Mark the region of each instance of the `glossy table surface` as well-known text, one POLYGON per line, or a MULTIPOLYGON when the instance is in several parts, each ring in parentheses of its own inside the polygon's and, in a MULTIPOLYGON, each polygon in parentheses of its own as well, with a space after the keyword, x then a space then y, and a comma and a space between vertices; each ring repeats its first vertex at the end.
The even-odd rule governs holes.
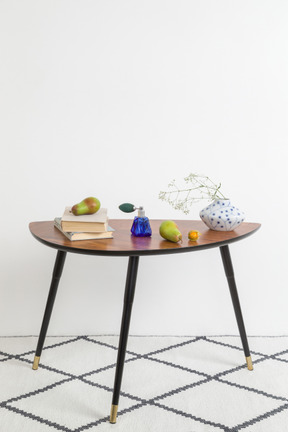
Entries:
POLYGON ((135 237, 131 235, 130 231, 133 219, 111 219, 108 224, 115 230, 113 239, 70 241, 55 227, 53 221, 49 221, 31 222, 29 226, 32 235, 38 240, 49 247, 68 252, 95 255, 126 256, 160 255, 163 254, 188 252, 222 246, 235 242, 249 236, 259 229, 261 225, 257 223, 244 222, 237 228, 233 231, 228 232, 216 231, 211 230, 200 220, 195 221, 191 220, 174 220, 177 224, 183 236, 182 242, 174 243, 163 239, 159 233, 159 228, 162 220, 150 220, 152 231, 152 237, 135 237), (188 240, 188 233, 191 229, 200 231, 201 235, 196 242, 188 240))

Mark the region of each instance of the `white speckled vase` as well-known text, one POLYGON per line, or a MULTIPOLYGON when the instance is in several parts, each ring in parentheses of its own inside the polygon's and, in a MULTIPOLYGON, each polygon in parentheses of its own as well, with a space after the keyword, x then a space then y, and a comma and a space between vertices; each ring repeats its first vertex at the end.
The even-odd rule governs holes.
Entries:
POLYGON ((245 217, 244 213, 236 207, 232 205, 229 199, 217 199, 200 211, 200 217, 202 220, 210 229, 218 231, 232 231, 240 225, 244 221, 245 217))

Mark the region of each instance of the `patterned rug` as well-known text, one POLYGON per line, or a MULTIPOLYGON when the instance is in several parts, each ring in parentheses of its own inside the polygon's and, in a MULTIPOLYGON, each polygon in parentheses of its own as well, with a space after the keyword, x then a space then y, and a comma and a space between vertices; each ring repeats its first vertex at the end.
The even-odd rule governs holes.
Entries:
POLYGON ((31 369, 37 337, 0 337, 0 430, 4 432, 50 432, 54 431, 77 432, 143 432, 210 432, 215 431, 236 432, 240 431, 257 432, 288 432, 288 337, 248 337, 255 371, 248 371, 239 336, 193 337, 171 337, 129 336, 117 422, 114 426, 109 422, 118 340, 118 336, 82 336, 78 337, 47 337, 38 371, 31 369))

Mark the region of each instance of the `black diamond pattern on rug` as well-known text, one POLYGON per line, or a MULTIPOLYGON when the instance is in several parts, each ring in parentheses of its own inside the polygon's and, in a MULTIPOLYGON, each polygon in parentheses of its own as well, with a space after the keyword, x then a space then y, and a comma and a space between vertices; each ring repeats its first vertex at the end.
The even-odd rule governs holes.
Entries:
POLYGON ((38 371, 32 371, 32 365, 37 337, 0 337, 0 430, 11 432, 63 431, 68 432, 103 432, 114 429, 120 432, 162 432, 208 432, 215 431, 236 432, 245 431, 253 432, 288 431, 288 337, 249 337, 254 371, 248 371, 239 336, 177 337, 129 336, 119 407, 117 425, 109 424, 109 415, 112 397, 118 341, 118 336, 80 336, 75 337, 47 337, 38 371))

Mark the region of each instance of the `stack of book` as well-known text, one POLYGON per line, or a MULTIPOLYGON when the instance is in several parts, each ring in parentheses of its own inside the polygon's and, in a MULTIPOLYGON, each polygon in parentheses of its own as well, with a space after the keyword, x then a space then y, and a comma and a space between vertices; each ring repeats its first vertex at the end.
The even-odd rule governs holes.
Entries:
POLYGON ((113 238, 113 229, 108 224, 107 208, 100 208, 96 213, 87 215, 75 216, 71 211, 71 207, 66 207, 62 218, 58 217, 54 218, 54 226, 66 236, 70 241, 79 240, 102 239, 113 238))

